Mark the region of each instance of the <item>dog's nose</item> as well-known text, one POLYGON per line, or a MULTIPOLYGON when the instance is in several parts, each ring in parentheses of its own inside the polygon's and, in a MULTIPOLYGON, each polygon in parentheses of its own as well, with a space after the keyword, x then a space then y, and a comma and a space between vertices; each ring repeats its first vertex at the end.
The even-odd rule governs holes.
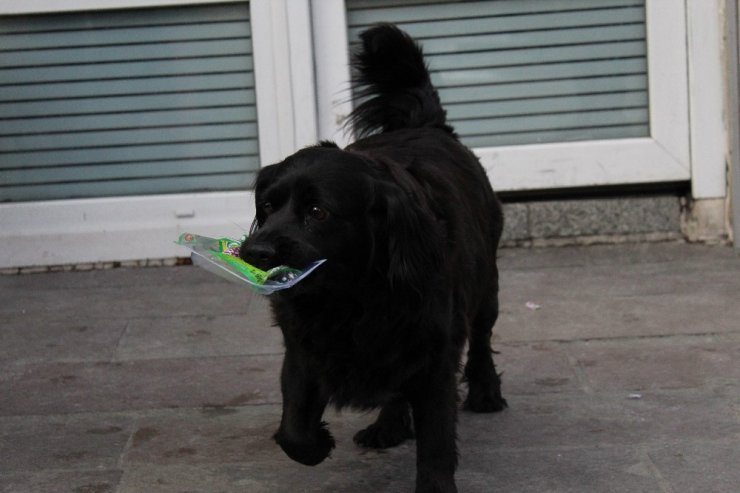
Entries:
POLYGON ((240 250, 240 257, 246 262, 257 267, 264 269, 272 267, 271 262, 275 256, 276 252, 275 248, 266 244, 257 243, 255 244, 248 245, 240 250))

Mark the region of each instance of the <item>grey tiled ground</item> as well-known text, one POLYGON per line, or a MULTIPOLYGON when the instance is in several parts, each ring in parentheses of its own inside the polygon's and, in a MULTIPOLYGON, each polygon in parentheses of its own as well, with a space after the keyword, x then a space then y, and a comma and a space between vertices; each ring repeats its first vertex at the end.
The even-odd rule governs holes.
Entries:
MULTIPOLYGON (((191 266, 43 274, 0 277, 0 493, 401 492, 413 491, 414 441, 385 452, 364 452, 353 445, 351 435, 373 419, 373 413, 329 412, 326 417, 339 444, 330 459, 312 469, 289 461, 270 439, 280 417, 278 380, 282 348, 278 329, 271 327, 265 300, 191 266)), ((508 249, 501 251, 502 311, 494 339, 510 409, 496 415, 459 414, 460 466, 457 478, 460 492, 737 492, 740 474, 740 259, 728 248, 666 243, 559 249, 508 249), (529 301, 541 306, 536 311, 526 306, 529 301)))

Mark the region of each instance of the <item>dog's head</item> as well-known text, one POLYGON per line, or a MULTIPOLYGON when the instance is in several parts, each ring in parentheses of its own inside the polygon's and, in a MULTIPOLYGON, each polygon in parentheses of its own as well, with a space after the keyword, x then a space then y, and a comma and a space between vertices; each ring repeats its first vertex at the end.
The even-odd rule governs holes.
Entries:
POLYGON ((255 192, 256 216, 253 232, 241 249, 241 257, 246 261, 263 269, 284 265, 301 268, 318 259, 328 259, 325 264, 293 290, 303 292, 314 289, 341 290, 354 283, 383 279, 393 289, 419 291, 427 272, 437 269, 441 256, 441 240, 435 219, 419 201, 410 183, 405 185, 384 165, 364 156, 326 144, 301 150, 280 163, 263 168, 258 175, 255 192))

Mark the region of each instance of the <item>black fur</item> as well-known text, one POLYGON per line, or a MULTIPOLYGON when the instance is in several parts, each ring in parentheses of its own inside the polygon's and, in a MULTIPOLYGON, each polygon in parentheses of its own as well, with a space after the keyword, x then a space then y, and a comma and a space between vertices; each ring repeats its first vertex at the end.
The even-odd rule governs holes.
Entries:
POLYGON ((286 351, 282 373, 283 417, 275 439, 292 459, 312 466, 322 461, 335 446, 322 418, 326 405, 382 408, 376 423, 356 434, 355 442, 364 447, 386 448, 415 436, 417 443, 417 492, 453 492, 456 463, 457 372, 465 340, 470 342, 464 375, 470 388, 464 407, 477 412, 499 411, 506 406, 490 350, 490 333, 498 314, 498 280, 496 252, 503 221, 500 206, 476 157, 458 141, 445 117, 423 61, 421 50, 406 34, 391 25, 380 25, 362 33, 362 50, 355 56, 356 86, 364 100, 351 117, 357 133, 367 136, 343 150, 328 142, 301 151, 261 171, 256 184, 257 228, 241 250, 243 259, 264 268, 282 264, 300 267, 323 257, 329 260, 296 287, 273 294, 269 300, 284 337, 286 351))
POLYGON ((360 36, 364 48, 355 54, 353 62, 355 98, 369 98, 355 109, 349 119, 357 135, 366 136, 376 131, 388 132, 399 129, 423 127, 433 127, 440 128, 452 133, 452 128, 446 124, 446 113, 440 104, 439 98, 430 80, 421 49, 407 34, 391 25, 382 25, 364 32, 360 36))

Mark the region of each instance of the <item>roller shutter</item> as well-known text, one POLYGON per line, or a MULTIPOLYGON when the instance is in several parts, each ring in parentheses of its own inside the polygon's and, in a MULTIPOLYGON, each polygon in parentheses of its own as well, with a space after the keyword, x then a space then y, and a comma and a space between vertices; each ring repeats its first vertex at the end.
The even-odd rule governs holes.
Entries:
POLYGON ((256 108, 248 2, 203 6, 0 17, 0 201, 19 201, 124 195, 243 189, 250 188, 259 165, 256 108))
POLYGON ((467 145, 477 147, 637 137, 649 136, 648 89, 646 47, 645 0, 557 0, 431 1, 347 0, 350 44, 356 43, 360 31, 377 22, 394 22, 422 43, 432 75, 451 122, 467 145))

